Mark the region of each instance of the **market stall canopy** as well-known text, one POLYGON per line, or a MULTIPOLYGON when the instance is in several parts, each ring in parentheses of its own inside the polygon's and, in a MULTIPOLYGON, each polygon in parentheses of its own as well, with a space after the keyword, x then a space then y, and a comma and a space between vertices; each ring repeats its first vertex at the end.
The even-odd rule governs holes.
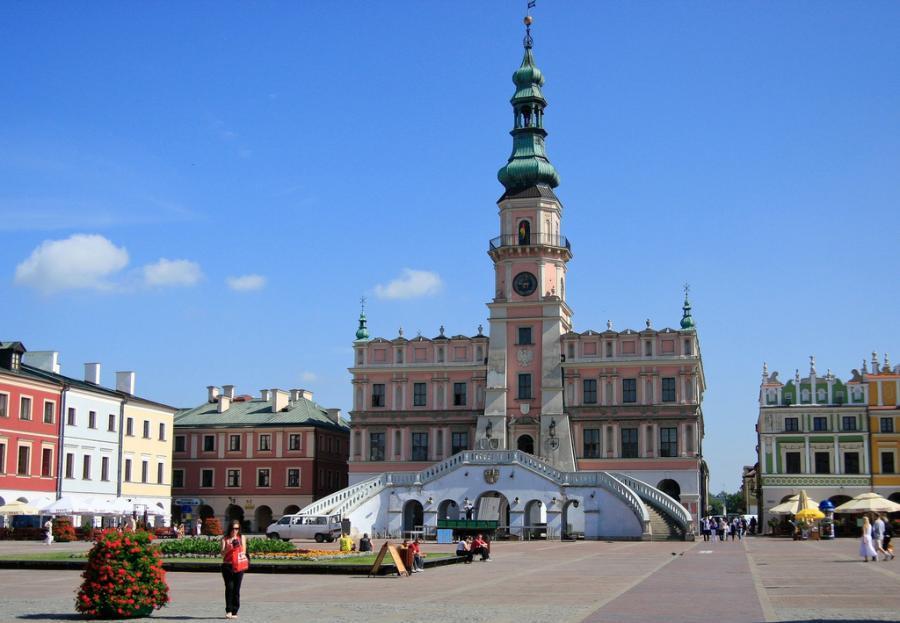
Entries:
POLYGON ((900 505, 873 492, 869 492, 856 496, 851 500, 835 508, 835 513, 854 513, 877 512, 886 512, 888 513, 900 511, 900 505))
POLYGON ((101 501, 98 505, 99 515, 110 516, 114 516, 131 515, 134 509, 133 504, 125 498, 119 497, 114 498, 108 498, 101 501))
POLYGON ((41 514, 40 509, 30 504, 16 500, 0 506, 0 515, 37 515, 41 514))

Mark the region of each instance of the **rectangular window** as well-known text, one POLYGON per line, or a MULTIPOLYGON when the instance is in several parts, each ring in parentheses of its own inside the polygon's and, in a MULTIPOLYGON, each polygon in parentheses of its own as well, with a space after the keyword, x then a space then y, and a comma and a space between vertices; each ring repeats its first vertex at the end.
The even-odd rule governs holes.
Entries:
POLYGON ((164 484, 164 463, 158 461, 157 467, 156 484, 164 484))
POLYGON ((201 469, 201 488, 212 488, 214 480, 213 478, 214 472, 212 469, 201 469))
POLYGON ((299 451, 301 448, 301 434, 289 434, 289 445, 288 449, 291 451, 299 451))
POLYGON ((784 429, 785 431, 794 432, 799 431, 799 418, 795 417, 785 417, 784 429))
POLYGON ((141 483, 149 483, 149 465, 148 461, 144 460, 141 467, 141 483))
POLYGON ((158 440, 161 441, 166 441, 166 428, 165 423, 159 423, 158 428, 158 440))
POLYGON ((609 358, 613 357, 613 346, 612 342, 606 342, 605 347, 605 355, 608 359, 609 358))
POLYGON ((583 382, 583 404, 597 404, 597 379, 585 379, 583 382))
POLYGON ((385 433, 381 432, 370 433, 369 456, 370 461, 385 461, 385 433))
POLYGON ((184 470, 177 469, 173 470, 172 485, 173 488, 184 488, 184 470))
POLYGON ((203 440, 203 452, 215 452, 215 435, 204 435, 203 440))
POLYGON ((645 345, 645 356, 652 356, 653 352, 653 347, 652 342, 646 340, 645 345))
POLYGON ((518 399, 523 400, 527 400, 532 398, 532 374, 518 374, 518 399))
POLYGON ((692 354, 692 343, 690 339, 685 339, 683 342, 683 354, 687 356, 693 355, 692 354))
POLYGON ((128 482, 132 482, 132 460, 127 458, 126 457, 124 468, 124 481, 128 482))
POLYGON ((417 406, 421 407, 426 406, 426 396, 427 388, 426 383, 414 383, 413 406, 417 406))
MULTIPOLYGON (((53 450, 49 448, 44 448, 42 451, 42 460, 41 475, 44 477, 53 477, 53 450)), ((5 446, 0 453, 0 472, 6 471, 2 467, 5 463, 5 446)))
POLYGON ((103 456, 105 457, 101 457, 101 481, 109 481, 109 471, 110 461, 109 457, 103 456))
POLYGON ((287 487, 295 488, 300 486, 300 469, 296 468, 289 468, 287 471, 287 487))
POLYGON ((91 480, 91 456, 86 454, 83 458, 82 480, 91 480))
POLYGON ((186 452, 186 437, 183 435, 176 435, 174 442, 174 452, 186 452))
POLYGON ((241 435, 237 434, 229 435, 229 451, 236 452, 241 450, 241 435))
POLYGON ((97 428, 96 417, 96 412, 94 411, 89 411, 89 418, 88 427, 91 429, 95 429, 97 428))
POLYGON ((815 452, 814 456, 815 466, 815 474, 827 474, 831 472, 830 463, 830 452, 815 452))
POLYGON ((266 468, 257 470, 257 488, 266 488, 270 487, 270 469, 266 468))
POLYGON ((385 407, 385 384, 372 384, 372 407, 385 407))
POLYGON ((113 433, 116 429, 116 415, 114 414, 109 414, 108 417, 108 431, 113 433))
POLYGON ((45 401, 44 403, 43 422, 47 424, 52 424, 54 421, 54 403, 50 401, 45 401))
POLYGON ((856 416, 842 416, 842 430, 847 431, 853 431, 857 430, 857 420, 856 416))
POLYGON ((227 487, 232 488, 240 487, 240 470, 234 469, 228 469, 227 472, 227 487))
POLYGON ((622 402, 625 403, 636 403, 636 379, 623 379, 622 384, 623 389, 622 402))
POLYGON ((454 391, 454 395, 453 402, 454 406, 466 406, 467 402, 467 383, 454 383, 453 389, 454 391))
POLYGON ((9 399, 8 394, 0 393, 0 417, 9 417, 8 411, 8 407, 9 399))
POLYGON ((76 409, 73 407, 69 407, 67 410, 67 420, 66 422, 67 426, 76 426, 76 422, 77 418, 76 409))
POLYGON ((855 452, 844 452, 844 474, 860 474, 860 466, 859 453, 855 452))
POLYGON ((271 451, 271 434, 261 434, 259 437, 259 451, 271 451))
POLYGON ((827 418, 825 417, 818 416, 813 418, 813 425, 814 431, 827 431, 827 418))
POLYGON ((65 478, 70 479, 74 479, 74 454, 67 452, 65 460, 65 478))
POLYGON ((885 433, 894 433, 894 425, 893 418, 889 417, 881 417, 880 420, 880 432, 885 433))
POLYGON ((143 423, 143 438, 146 439, 150 439, 151 435, 150 434, 150 424, 151 424, 149 420, 144 420, 143 423))
POLYGON ((532 345, 532 327, 518 327, 518 345, 532 345))
POLYGON ((895 456, 893 452, 881 452, 881 474, 895 474, 895 456))
POLYGON ((428 461, 428 433, 424 432, 412 432, 412 460, 417 461, 428 461))
POLYGON ((638 458, 639 454, 638 443, 638 428, 622 428, 621 431, 622 458, 638 458))
POLYGON ((583 429, 583 452, 584 458, 600 458, 601 454, 600 437, 600 429, 583 429))
POLYGON ((455 431, 451 433, 451 454, 456 454, 456 453, 468 450, 469 443, 468 442, 469 436, 468 432, 461 432, 455 431))
POLYGON ((785 473, 796 474, 801 473, 801 452, 785 452, 785 473))
POLYGON ((676 379, 673 377, 666 377, 661 379, 662 389, 662 402, 676 402, 676 379))
POLYGON ((130 417, 126 419, 126 436, 134 436, 134 419, 130 417))
POLYGON ((1 475, 6 473, 6 443, 0 443, 0 475, 1 475))
POLYGON ((27 446, 19 446, 18 451, 17 474, 21 476, 25 476, 30 475, 30 448, 27 446))
POLYGON ((25 397, 21 397, 20 402, 20 414, 19 416, 21 420, 31 420, 32 418, 31 412, 32 406, 32 402, 31 398, 25 397))
POLYGON ((660 431, 660 457, 674 457, 678 456, 677 429, 676 427, 664 427, 659 429, 660 431))

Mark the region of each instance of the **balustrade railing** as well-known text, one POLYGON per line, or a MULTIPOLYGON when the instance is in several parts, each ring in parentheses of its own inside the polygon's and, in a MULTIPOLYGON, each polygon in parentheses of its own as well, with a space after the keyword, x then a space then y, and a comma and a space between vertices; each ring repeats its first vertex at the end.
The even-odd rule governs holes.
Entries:
POLYGON ((560 248, 564 248, 571 251, 571 244, 565 236, 540 233, 533 233, 523 236, 516 234, 499 236, 490 240, 489 245, 491 250, 495 250, 504 247, 515 247, 546 246, 560 248))
POLYGON ((630 476, 619 473, 610 474, 624 483, 639 495, 644 500, 666 513, 688 534, 693 533, 693 518, 689 511, 675 499, 646 483, 630 476))

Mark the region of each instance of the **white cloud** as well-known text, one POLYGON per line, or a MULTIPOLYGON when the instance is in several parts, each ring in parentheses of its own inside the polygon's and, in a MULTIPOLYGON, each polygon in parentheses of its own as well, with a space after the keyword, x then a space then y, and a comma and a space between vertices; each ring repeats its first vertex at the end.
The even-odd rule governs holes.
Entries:
POLYGON ((240 292, 253 291, 259 290, 265 287, 267 281, 266 277, 255 274, 250 274, 234 277, 228 277, 226 280, 228 287, 232 290, 240 292))
POLYGON ((129 256, 125 248, 116 246, 103 236, 95 234, 75 234, 64 240, 46 240, 34 250, 28 258, 16 267, 15 280, 17 284, 37 289, 45 293, 76 289, 86 289, 109 290, 116 286, 108 280, 128 264, 129 256))
POLYGON ((306 383, 314 382, 318 380, 318 375, 313 372, 309 371, 303 371, 300 375, 300 380, 306 383))
POLYGON ((404 268, 401 275, 385 285, 379 284, 375 286, 375 295, 383 299, 408 299, 434 295, 440 292, 443 286, 440 276, 434 272, 404 268))
POLYGON ((171 260, 162 258, 155 263, 144 266, 142 270, 145 284, 152 287, 177 286, 191 286, 197 284, 203 276, 200 267, 197 263, 187 260, 171 260))

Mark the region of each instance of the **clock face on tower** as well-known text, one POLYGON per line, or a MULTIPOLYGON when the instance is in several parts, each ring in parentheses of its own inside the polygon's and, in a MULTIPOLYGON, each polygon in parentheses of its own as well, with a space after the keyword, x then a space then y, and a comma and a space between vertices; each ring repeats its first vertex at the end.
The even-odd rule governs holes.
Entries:
POLYGON ((531 272, 521 272, 514 277, 513 286, 516 293, 523 297, 531 295, 537 289, 537 279, 531 272))

